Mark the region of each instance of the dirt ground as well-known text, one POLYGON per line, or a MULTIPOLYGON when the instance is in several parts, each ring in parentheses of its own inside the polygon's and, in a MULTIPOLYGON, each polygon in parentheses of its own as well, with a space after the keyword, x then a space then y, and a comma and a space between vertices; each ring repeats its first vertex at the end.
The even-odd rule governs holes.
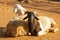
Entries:
MULTIPOLYGON (((49 33, 45 35, 41 36, 23 36, 12 38, 14 37, 4 37, 4 35, 2 35, 2 31, 1 33, 2 29, 4 29, 10 20, 12 18, 19 15, 15 14, 14 15, 13 9, 14 5, 4 4, 0 3, 0 40, 60 40, 60 31, 56 32, 57 33, 49 33)), ((27 9, 27 10, 32 11, 37 11, 38 15, 41 16, 46 16, 50 17, 54 19, 58 25, 59 30, 60 30, 60 4, 58 3, 59 4, 54 3, 56 4, 48 3, 43 3, 42 1, 42 3, 28 4, 22 3, 21 5, 27 9)))

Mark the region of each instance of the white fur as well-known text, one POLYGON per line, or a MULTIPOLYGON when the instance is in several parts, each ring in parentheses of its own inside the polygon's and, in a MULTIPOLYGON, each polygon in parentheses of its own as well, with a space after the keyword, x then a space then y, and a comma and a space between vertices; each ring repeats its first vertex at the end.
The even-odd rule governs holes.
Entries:
POLYGON ((15 4, 14 8, 14 12, 17 13, 19 14, 17 15, 23 15, 27 10, 25 8, 18 4, 15 4))
POLYGON ((48 29, 52 29, 53 32, 59 31, 58 30, 58 29, 56 25, 56 22, 51 18, 44 16, 41 16, 37 17, 41 20, 37 21, 40 23, 41 32, 40 30, 37 34, 39 36, 47 34, 50 30, 48 29), (51 25, 53 22, 54 26, 53 29, 51 26, 51 25))

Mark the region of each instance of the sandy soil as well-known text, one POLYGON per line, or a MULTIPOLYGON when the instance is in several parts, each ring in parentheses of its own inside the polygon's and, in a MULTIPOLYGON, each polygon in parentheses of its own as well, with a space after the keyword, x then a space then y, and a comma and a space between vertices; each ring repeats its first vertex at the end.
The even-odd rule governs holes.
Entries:
MULTIPOLYGON (((10 20, 12 18, 19 15, 15 14, 14 15, 13 8, 14 6, 13 5, 3 4, 0 3, 0 40, 60 40, 60 31, 59 31, 55 33, 49 33, 43 36, 38 37, 40 36, 23 36, 12 38, 14 37, 5 37, 3 36, 1 31, 3 30, 1 29, 4 29, 10 20)), ((55 20, 59 27, 60 30, 60 5, 58 4, 54 4, 46 3, 42 3, 36 4, 38 3, 32 4, 26 4, 22 3, 21 5, 22 5, 28 10, 33 11, 37 11, 38 15, 41 16, 46 16, 51 17, 55 20)))

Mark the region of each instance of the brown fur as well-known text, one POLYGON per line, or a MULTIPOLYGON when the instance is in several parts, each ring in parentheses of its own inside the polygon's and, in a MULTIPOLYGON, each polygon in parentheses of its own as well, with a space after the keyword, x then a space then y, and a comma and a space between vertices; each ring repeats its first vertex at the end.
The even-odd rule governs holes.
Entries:
POLYGON ((19 20, 16 18, 12 18, 14 19, 10 20, 6 27, 7 29, 6 33, 5 34, 9 36, 16 36, 23 35, 27 35, 28 28, 27 25, 27 21, 21 20, 24 18, 23 15, 18 17, 19 19, 19 20), (13 20, 13 21, 12 22, 12 20, 13 20))
POLYGON ((41 29, 40 30, 40 25, 38 21, 39 20, 34 19, 35 27, 35 28, 38 33, 41 29))
POLYGON ((9 23, 8 22, 6 34, 12 36, 24 35, 27 35, 28 27, 27 26, 27 22, 23 21, 16 21, 12 22, 12 23, 13 24, 9 23), (21 31, 21 32, 20 33, 20 31, 21 31))

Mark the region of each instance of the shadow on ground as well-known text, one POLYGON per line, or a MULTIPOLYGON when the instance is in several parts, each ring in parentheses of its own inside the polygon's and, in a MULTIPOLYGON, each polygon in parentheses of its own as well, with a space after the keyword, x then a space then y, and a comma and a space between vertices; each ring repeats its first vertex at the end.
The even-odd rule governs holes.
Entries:
POLYGON ((11 36, 7 36, 7 35, 3 33, 3 30, 7 28, 3 27, 0 27, 0 38, 11 38, 11 36))

